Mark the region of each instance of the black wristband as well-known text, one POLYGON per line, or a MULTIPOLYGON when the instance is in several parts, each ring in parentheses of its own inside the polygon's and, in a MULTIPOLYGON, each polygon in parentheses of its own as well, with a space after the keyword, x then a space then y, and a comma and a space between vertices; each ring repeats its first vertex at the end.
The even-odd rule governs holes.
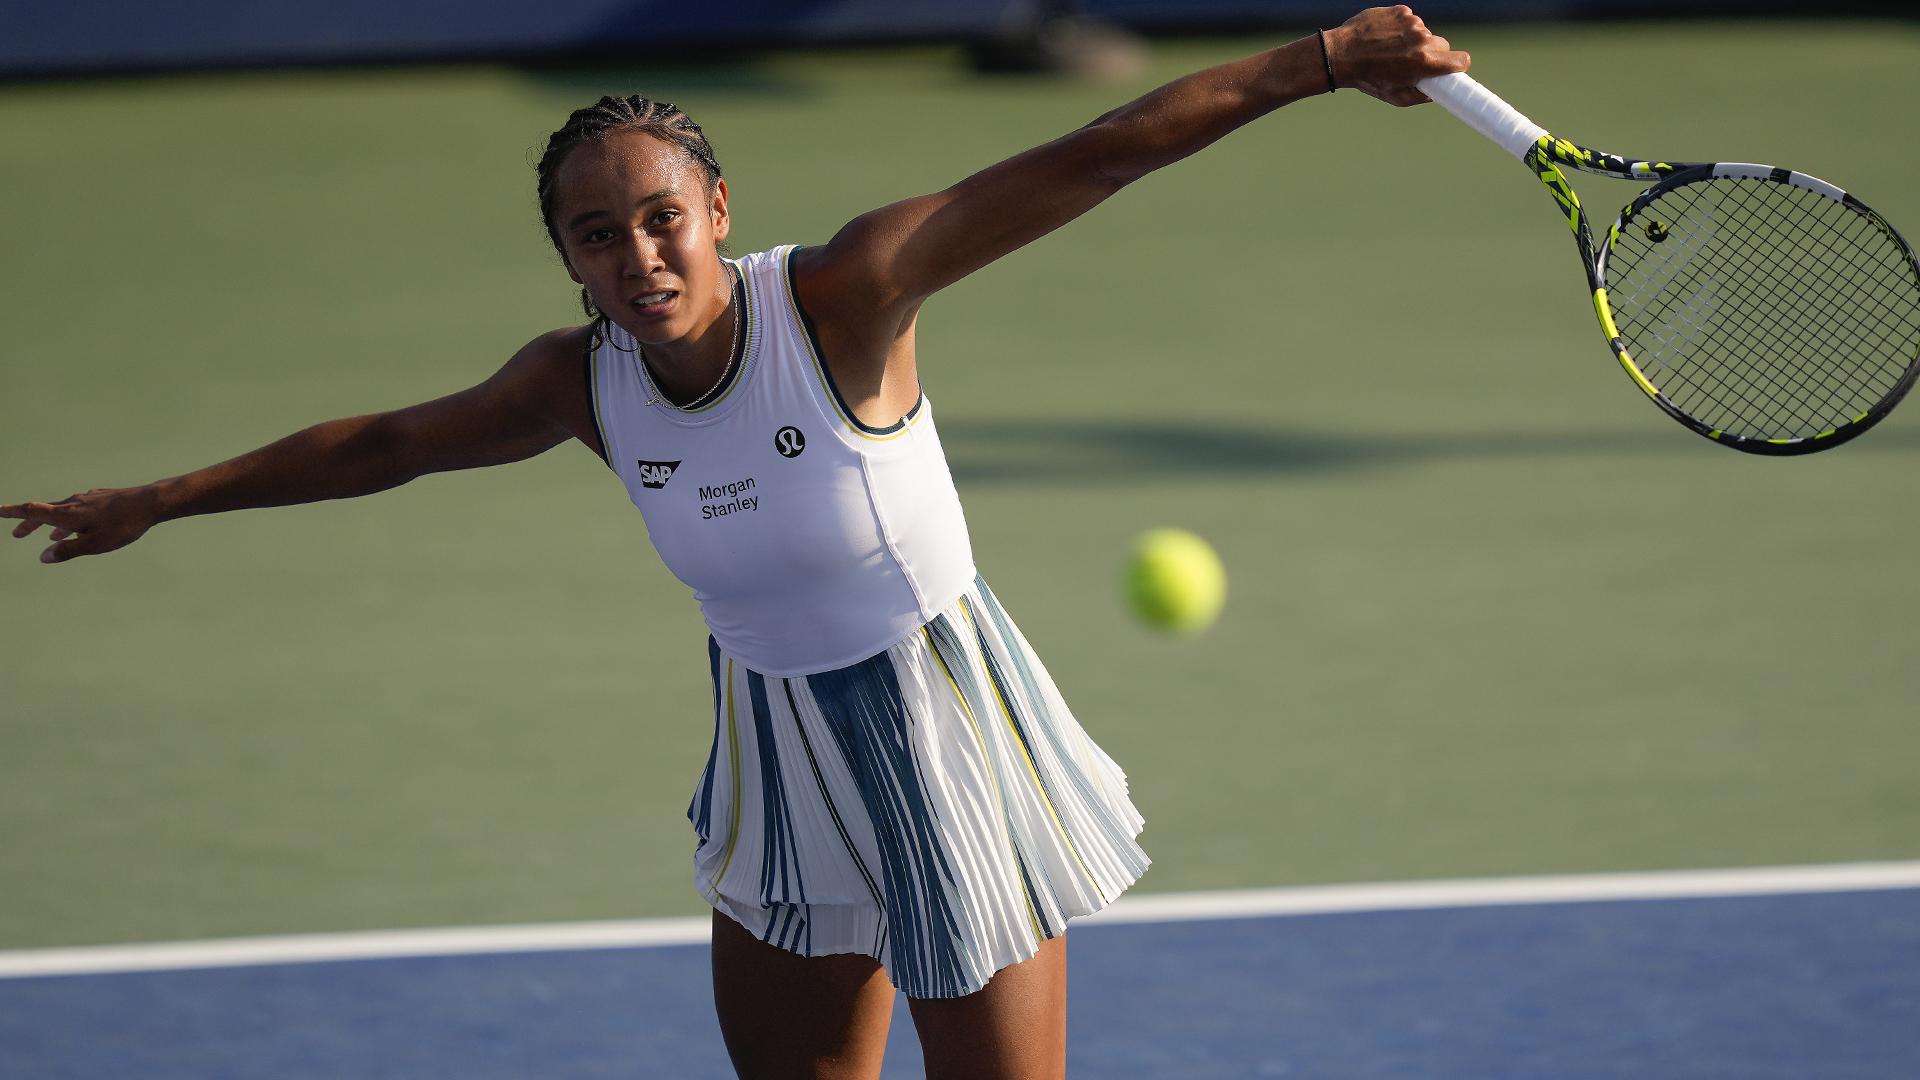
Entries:
POLYGON ((1338 88, 1336 84, 1325 37, 1324 29, 1316 31, 1319 40, 1327 82, 1328 93, 1335 92, 1338 88))

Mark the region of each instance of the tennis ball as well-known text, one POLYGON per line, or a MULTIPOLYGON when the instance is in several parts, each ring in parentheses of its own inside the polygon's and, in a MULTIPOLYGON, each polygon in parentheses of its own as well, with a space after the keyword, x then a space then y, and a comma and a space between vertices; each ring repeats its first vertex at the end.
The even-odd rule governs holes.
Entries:
POLYGON ((1190 531, 1174 528, 1157 528, 1142 534, 1137 540, 1123 578, 1125 596, 1132 611, 1148 626, 1175 634, 1192 635, 1205 631, 1217 619, 1226 595, 1225 569, 1213 548, 1203 539, 1190 531))

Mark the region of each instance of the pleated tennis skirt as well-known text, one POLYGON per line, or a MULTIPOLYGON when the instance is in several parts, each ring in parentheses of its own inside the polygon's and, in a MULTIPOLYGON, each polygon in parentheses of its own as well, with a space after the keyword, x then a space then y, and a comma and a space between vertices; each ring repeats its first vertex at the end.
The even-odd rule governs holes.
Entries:
POLYGON ((833 671, 792 678, 763 677, 710 641, 716 712, 715 744, 688 813, 697 833, 696 884, 708 902, 764 941, 804 956, 862 952, 881 961, 895 986, 914 998, 957 997, 977 991, 1000 969, 1035 956, 1039 943, 1064 933, 1068 919, 1100 910, 1139 878, 1150 862, 1135 841, 1144 822, 1128 797, 1125 773, 1080 729, 1041 663, 981 579, 919 632, 865 661, 833 671))

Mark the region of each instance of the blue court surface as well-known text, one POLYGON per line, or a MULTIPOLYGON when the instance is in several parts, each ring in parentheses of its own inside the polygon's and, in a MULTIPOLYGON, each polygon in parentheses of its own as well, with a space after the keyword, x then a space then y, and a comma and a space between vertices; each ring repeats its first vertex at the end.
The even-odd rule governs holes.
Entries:
MULTIPOLYGON (((1088 925, 1071 931, 1071 1073, 1103 1078, 1327 1077, 1439 1080, 1665 1078, 1900 1078, 1920 1077, 1920 888, 1852 892, 1525 904, 1088 925)), ((704 945, 356 960, 0 979, 0 1074, 7 1078, 259 1079, 732 1077, 711 1013, 704 945)), ((920 1057, 903 1009, 898 1011, 886 1076, 919 1076, 920 1057)))

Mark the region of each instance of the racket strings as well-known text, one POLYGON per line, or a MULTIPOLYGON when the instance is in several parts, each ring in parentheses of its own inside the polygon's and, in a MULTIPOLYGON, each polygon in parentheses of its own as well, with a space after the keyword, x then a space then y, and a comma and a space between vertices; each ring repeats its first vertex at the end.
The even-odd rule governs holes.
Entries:
MULTIPOLYGON (((1742 394, 1740 386, 1731 388, 1748 408, 1735 411, 1751 423, 1759 423, 1768 406, 1786 402, 1799 408, 1791 409, 1797 422, 1826 431, 1822 421, 1838 415, 1850 419, 1865 407, 1848 414, 1849 407, 1864 402, 1867 407, 1892 387, 1892 380, 1879 387, 1866 380, 1871 371, 1847 365, 1844 355, 1836 360, 1817 324, 1801 321, 1776 327, 1781 339, 1773 351, 1755 358, 1751 391, 1742 394), (1791 366, 1795 357, 1812 364, 1802 369, 1791 366), (1796 376, 1801 382, 1796 396, 1796 376)), ((1819 302, 1808 306, 1830 308, 1842 299, 1835 289, 1788 266, 1787 271, 1768 274, 1766 283, 1777 293, 1783 291, 1819 302)), ((1756 337, 1768 328, 1741 312, 1735 312, 1743 331, 1756 337)))
MULTIPOLYGON (((1842 298, 1835 289, 1806 274, 1804 263, 1780 258, 1777 245, 1753 244, 1751 231, 1688 230, 1732 237, 1736 261, 1752 271, 1751 292, 1771 297, 1798 299, 1802 303, 1760 312, 1741 304, 1726 310, 1714 328, 1737 344, 1764 344, 1771 333, 1774 347, 1755 356, 1743 378, 1727 378, 1728 372, 1701 366, 1699 372, 1681 371, 1680 387, 1698 392, 1688 398, 1714 397, 1753 432, 1770 419, 1799 427, 1813 426, 1815 431, 1790 431, 1802 435, 1830 429, 1824 421, 1839 414, 1850 420, 1892 386, 1894 379, 1875 387, 1833 354, 1832 324, 1807 318, 1808 313, 1833 309, 1842 298), (1791 367, 1796 358, 1813 362, 1804 372, 1791 367), (1784 310, 1801 317, 1790 320, 1777 317, 1784 310), (1687 378, 1700 373, 1708 378, 1687 378)), ((1761 206, 1757 215, 1767 227, 1778 230, 1801 224, 1784 221, 1777 207, 1761 206)), ((1686 278, 1695 282, 1708 267, 1690 266, 1686 278)), ((1704 331, 1711 319, 1695 319, 1704 331)), ((1831 243, 1822 261, 1831 264, 1831 243)), ((1688 305, 1697 316, 1701 305, 1688 305)), ((1688 400, 1698 410, 1699 400, 1688 400)))
MULTIPOLYGON (((1898 297, 1887 288, 1890 281, 1902 281, 1898 246, 1889 244, 1884 249, 1897 256, 1891 267, 1897 276, 1820 277, 1809 281, 1803 273, 1797 283, 1803 286, 1811 284, 1813 293, 1829 310, 1850 300, 1867 311, 1867 327, 1881 327, 1897 312, 1889 301, 1898 297), (1850 297, 1841 294, 1847 285, 1859 290, 1850 297)), ((1838 228, 1834 236, 1819 238, 1813 245, 1829 263, 1846 260, 1859 270, 1862 254, 1874 251, 1869 242, 1886 239, 1877 223, 1822 198, 1821 203, 1834 209, 1826 217, 1837 220, 1838 228)), ((1860 378, 1846 387, 1858 393, 1886 394, 1896 384, 1905 367, 1893 372, 1879 385, 1865 383, 1866 376, 1887 373, 1863 367, 1854 373, 1860 378)), ((1779 212, 1777 204, 1765 207, 1771 223, 1789 229, 1796 224, 1779 212)), ((1844 363, 1828 358, 1819 365, 1821 375, 1846 369, 1844 363)), ((1797 334, 1798 343, 1813 345, 1809 335, 1797 334)))
POLYGON ((1679 408, 1715 428, 1748 438, 1803 438, 1829 431, 1862 415, 1893 393, 1920 351, 1920 288, 1900 243, 1875 220, 1813 192, 1769 181, 1709 180, 1674 188, 1641 211, 1613 244, 1607 265, 1615 322, 1643 373, 1679 408), (1659 221, 1666 230, 1663 242, 1652 241, 1637 224, 1659 221))
MULTIPOLYGON (((1849 369, 1845 354, 1837 357, 1829 350, 1832 324, 1803 321, 1782 325, 1782 345, 1760 365, 1760 386, 1773 391, 1772 401, 1791 393, 1796 372, 1805 380, 1804 407, 1825 406, 1817 412, 1803 414, 1798 418, 1823 430, 1822 419, 1850 419, 1866 409, 1897 382, 1898 371, 1875 386, 1870 368, 1849 369), (1791 367, 1795 357, 1809 365, 1803 370, 1791 367), (1816 392, 1823 400, 1815 401, 1816 392)), ((1774 264, 1767 283, 1774 292, 1799 297, 1803 302, 1799 313, 1832 311, 1848 302, 1837 285, 1857 284, 1859 279, 1807 274, 1805 265, 1782 262, 1774 264)), ((1821 264, 1832 266, 1836 255, 1855 254, 1866 220, 1826 200, 1821 200, 1840 215, 1839 233, 1856 247, 1836 253, 1833 243, 1814 243, 1821 264)), ((1780 213, 1778 205, 1762 205, 1760 216, 1769 227, 1788 230, 1805 225, 1780 213)), ((1749 258, 1772 255, 1748 250, 1740 253, 1749 258)), ((1868 302, 1873 298, 1864 293, 1851 299, 1868 302)), ((1844 342, 1858 349, 1862 341, 1844 342)), ((1760 328, 1749 324, 1743 328, 1757 332, 1760 328)), ((1736 247, 1753 248, 1753 244, 1741 244, 1736 247)))
MULTIPOLYGON (((1809 415, 1808 406, 1825 405, 1825 411, 1848 408, 1853 397, 1883 389, 1863 382, 1831 360, 1830 343, 1814 324, 1804 319, 1771 327, 1786 345, 1763 353, 1744 382, 1722 378, 1682 378, 1676 392, 1688 388, 1719 397, 1749 424, 1786 406, 1788 414, 1802 422, 1822 420, 1817 414, 1809 415), (1808 371, 1806 393, 1795 395, 1791 372, 1784 362, 1793 358, 1790 354, 1823 356, 1827 358, 1808 371)), ((1685 291, 1688 320, 1694 324, 1687 339, 1697 342, 1710 327, 1737 339, 1752 339, 1769 329, 1753 312, 1734 307, 1717 320, 1725 304, 1699 302, 1702 297, 1718 297, 1717 280, 1700 281, 1705 268, 1686 266, 1675 275, 1694 287, 1685 291)), ((1799 314, 1805 316, 1807 307, 1833 306, 1836 291, 1793 271, 1794 264, 1777 259, 1777 252, 1739 251, 1748 264, 1761 255, 1762 284, 1766 292, 1807 298, 1809 294, 1825 304, 1802 305, 1799 314)), ((1698 249, 1700 233, 1717 234, 1719 229, 1688 229, 1698 249)), ((1672 311, 1664 304, 1655 306, 1657 313, 1671 325, 1672 311)), ((1703 367, 1699 373, 1681 368, 1681 375, 1724 375, 1703 367)), ((1771 223, 1775 228, 1783 225, 1774 212, 1771 223)), ((1751 249, 1753 244, 1735 245, 1751 249)))

